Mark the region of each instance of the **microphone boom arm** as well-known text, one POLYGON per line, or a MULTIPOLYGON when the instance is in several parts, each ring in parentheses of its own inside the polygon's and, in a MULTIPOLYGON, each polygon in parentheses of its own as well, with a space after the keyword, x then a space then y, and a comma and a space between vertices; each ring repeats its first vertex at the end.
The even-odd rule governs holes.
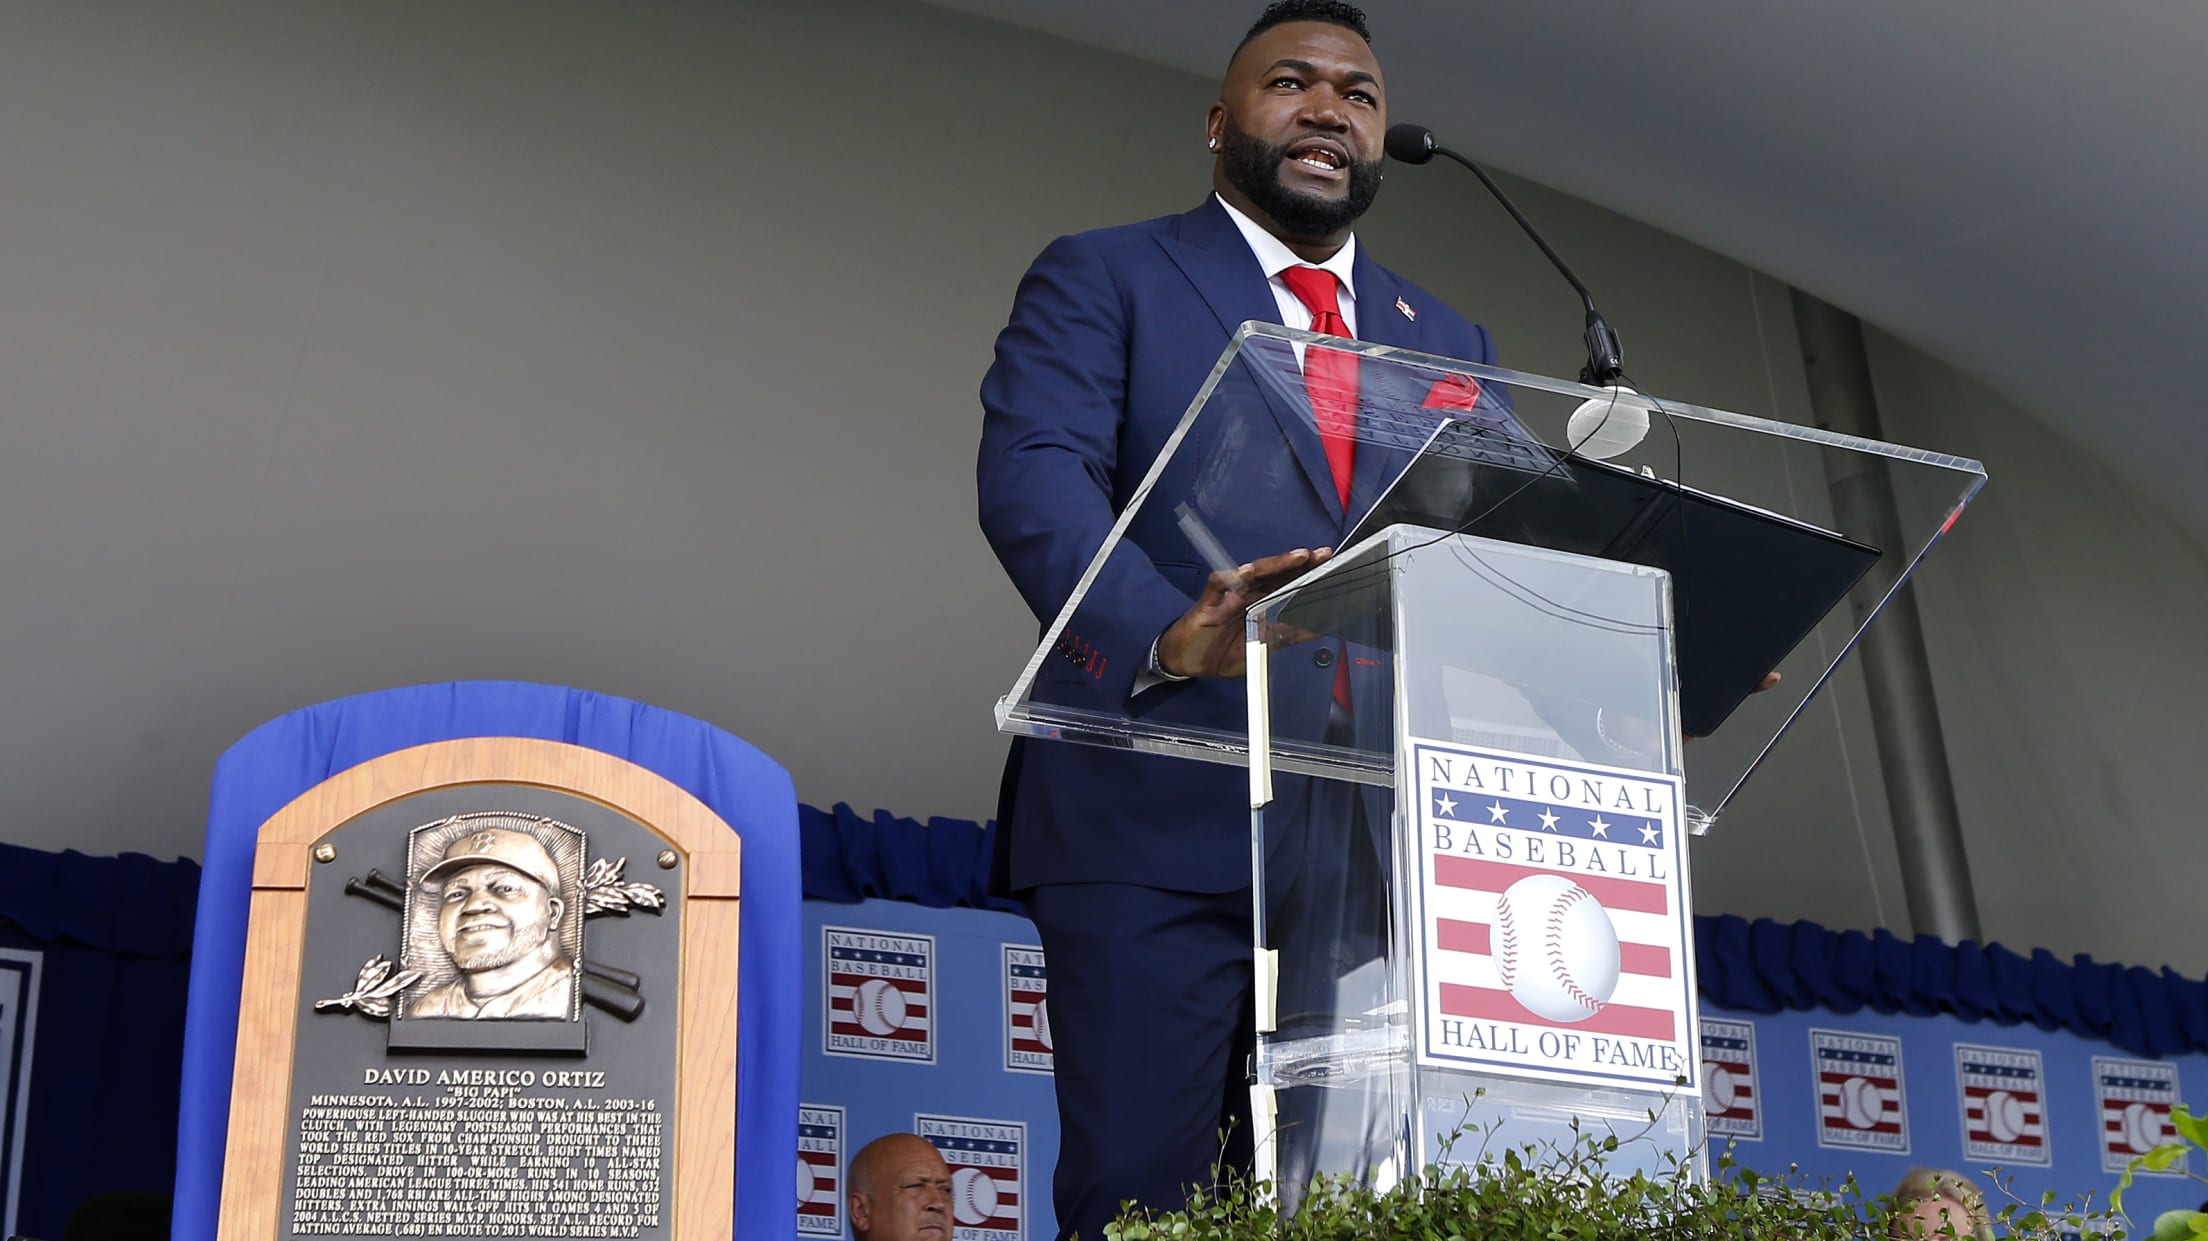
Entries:
POLYGON ((1614 386, 1622 373, 1622 342, 1600 313, 1586 287, 1492 177, 1471 159, 1440 144, 1428 129, 1408 124, 1391 127, 1387 145, 1392 156, 1406 163, 1423 163, 1438 153, 1470 170, 1578 294, 1585 309, 1584 341, 1588 360, 1580 380, 1598 386, 1614 386))

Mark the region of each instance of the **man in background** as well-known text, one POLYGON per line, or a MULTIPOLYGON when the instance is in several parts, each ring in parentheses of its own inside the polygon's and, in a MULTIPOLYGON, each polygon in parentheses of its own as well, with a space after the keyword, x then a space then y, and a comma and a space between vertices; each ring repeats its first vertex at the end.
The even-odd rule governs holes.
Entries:
POLYGON ((912 1241, 916 1238, 945 1241, 950 1237, 951 1171, 934 1145, 913 1133, 896 1133, 874 1139, 853 1156, 848 1173, 848 1216, 854 1241, 912 1241))

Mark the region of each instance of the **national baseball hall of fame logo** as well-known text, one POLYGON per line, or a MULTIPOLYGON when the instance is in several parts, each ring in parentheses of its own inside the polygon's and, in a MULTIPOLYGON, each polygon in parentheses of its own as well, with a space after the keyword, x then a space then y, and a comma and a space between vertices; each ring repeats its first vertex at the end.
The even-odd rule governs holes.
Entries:
POLYGON ((916 1114, 914 1132, 934 1144, 952 1172, 952 1241, 1024 1241, 1024 1171, 1027 1131, 1024 1122, 916 1114))
POLYGON ((2008 1165, 2052 1166, 2052 1156, 2046 1114, 2043 1060, 2038 1050, 1956 1044, 1955 1049, 1958 1091, 1966 1159, 2008 1165))
MULTIPOLYGON (((2132 1159, 2175 1137, 2169 1114, 2179 1100, 2177 1072, 2173 1064, 2094 1056, 2092 1063, 2096 1101, 2102 1125, 2101 1162, 2104 1172, 2121 1173, 2132 1159)), ((2189 1153, 2163 1175, 2181 1176, 2189 1172, 2189 1153)))
POLYGON ((1810 1031, 1818 1104, 1818 1145, 1830 1148, 1869 1150, 1906 1155, 1910 1149, 1900 1038, 1815 1029, 1810 1031))
POLYGON ((844 1153, 845 1113, 843 1107, 800 1103, 796 1173, 797 1233, 802 1236, 844 1237, 843 1157, 844 1153))
POLYGON ((879 932, 831 926, 822 927, 825 1005, 824 1052, 836 1055, 934 1063, 936 1058, 934 965, 936 944, 932 935, 879 932))
POLYGON ((1017 1072, 1052 1073, 1054 1062, 1054 1045, 1047 1008, 1047 971, 1042 950, 1036 947, 1002 943, 1005 1026, 1005 1069, 1017 1072))
POLYGON ((1420 877, 1418 892, 1425 1016, 1417 1050, 1422 1065, 1471 1066, 1549 1080, 1700 1090, 1694 992, 1678 781, 1665 775, 1553 762, 1413 737, 1420 877))
POLYGON ((1754 1027, 1751 1023, 1704 1018, 1700 1023, 1702 1085, 1707 1131, 1711 1135, 1750 1140, 1762 1140, 1762 1115, 1754 1027))

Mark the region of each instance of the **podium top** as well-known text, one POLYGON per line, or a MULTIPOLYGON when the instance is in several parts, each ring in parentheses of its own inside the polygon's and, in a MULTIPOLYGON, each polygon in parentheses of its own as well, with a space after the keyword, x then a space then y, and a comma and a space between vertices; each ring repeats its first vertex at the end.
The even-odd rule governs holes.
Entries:
MULTIPOLYGON (((996 710, 1000 729, 1017 734, 1238 764, 1248 759, 1247 722, 1239 687, 1154 685, 1143 674, 1150 641, 1200 594, 1211 571, 1300 547, 1345 547, 1379 526, 1401 521, 1677 570, 1682 557, 1704 568, 1675 582, 1674 610, 1684 637, 1770 631, 1774 616, 1797 615, 1772 669, 1783 676, 1777 688, 1685 717, 1686 730, 1723 724, 1684 753, 1687 796, 1702 824, 1714 822, 1985 481, 1979 462, 1735 413, 1254 322, 1239 328, 1140 483, 1115 501, 1119 517, 996 710), (1328 438, 1351 440, 1346 506, 1329 457, 1328 438), (1308 387, 1303 358, 1314 347, 1354 356, 1356 365, 1315 368, 1308 387), (1354 427, 1320 431, 1312 389, 1323 408, 1355 407, 1354 427), (1741 615, 1700 616, 1696 591, 1741 615)), ((1697 663, 1682 644, 1681 675, 1694 677, 1697 663)))
POLYGON ((1672 575, 1681 607, 1675 618, 1682 728, 1688 736, 1710 736, 1878 560, 1878 549, 1814 525, 1604 461, 1559 451, 1475 421, 1445 422, 1348 536, 1352 547, 1388 526, 1406 524, 1660 569, 1672 575))

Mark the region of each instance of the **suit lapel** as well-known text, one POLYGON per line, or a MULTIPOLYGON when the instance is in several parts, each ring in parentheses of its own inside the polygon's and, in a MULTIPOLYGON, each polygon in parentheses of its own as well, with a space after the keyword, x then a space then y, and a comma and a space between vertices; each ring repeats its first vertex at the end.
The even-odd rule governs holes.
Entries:
MULTIPOLYGON (((1204 204, 1181 217, 1177 235, 1159 234, 1158 243, 1196 289, 1229 336, 1248 320, 1279 324, 1279 309, 1262 268, 1235 224, 1215 198, 1208 198, 1204 204)), ((1256 385, 1318 499, 1326 510, 1339 518, 1342 506, 1300 382, 1291 374, 1280 392, 1268 384, 1256 385)))

